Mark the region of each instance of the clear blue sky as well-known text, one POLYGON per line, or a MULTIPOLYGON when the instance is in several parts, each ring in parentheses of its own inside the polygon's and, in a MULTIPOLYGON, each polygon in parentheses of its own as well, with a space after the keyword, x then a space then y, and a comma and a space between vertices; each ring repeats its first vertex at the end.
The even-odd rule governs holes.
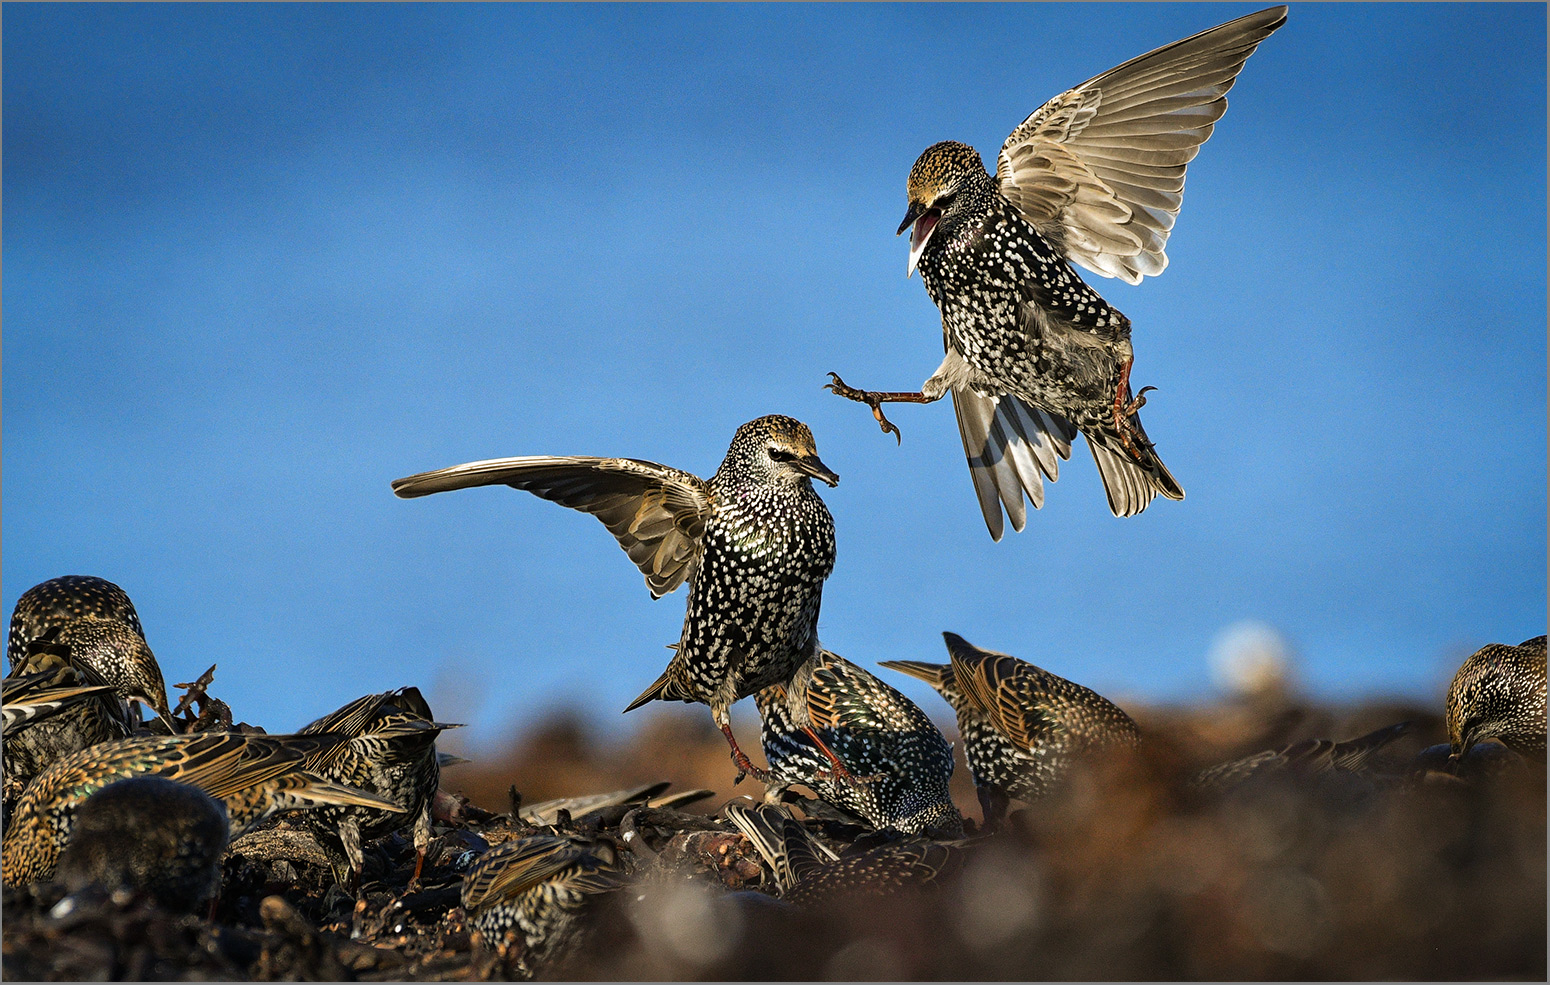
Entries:
MULTIPOLYGON (((1543 633, 1546 613, 1546 14, 1544 5, 1301 5, 1245 66, 1225 117, 1192 166, 1166 273, 1137 287, 1089 278, 1133 320, 1137 385, 1155 385, 1145 424, 1189 496, 1124 520, 1110 516, 1090 455, 1080 445, 1024 531, 992 544, 978 514, 949 404, 894 409, 904 444, 881 434, 865 409, 820 390, 827 370, 880 390, 918 387, 941 359, 939 320, 896 237, 909 165, 933 141, 959 138, 993 158, 1007 132, 1047 98, 1130 57, 1257 8, 1257 4, 735 7, 5 5, 3 13, 3 604, 60 573, 107 576, 131 593, 170 684, 218 662, 217 689, 241 717, 283 731, 368 691, 418 683, 490 741, 564 702, 609 720, 659 674, 682 621, 683 593, 652 602, 639 575, 597 520, 500 487, 397 501, 390 479, 469 460, 524 453, 645 457, 709 476, 739 423, 775 411, 807 421, 841 485, 822 491, 838 523, 839 560, 825 592, 821 638, 851 660, 944 659, 942 629, 1034 661, 1123 701, 1185 701, 1214 692, 1206 655, 1228 626, 1255 619, 1285 634, 1305 688, 1329 700, 1393 694, 1434 702, 1468 650, 1543 633)), ((934 712, 928 690, 894 680, 934 712)))

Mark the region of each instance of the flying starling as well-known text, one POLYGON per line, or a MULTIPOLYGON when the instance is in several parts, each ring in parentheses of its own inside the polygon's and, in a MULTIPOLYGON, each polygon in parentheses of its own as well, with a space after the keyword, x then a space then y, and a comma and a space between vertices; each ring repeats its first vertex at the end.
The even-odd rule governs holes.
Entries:
POLYGON ((1413 723, 1403 722, 1382 728, 1357 738, 1341 742, 1325 739, 1310 739, 1275 750, 1268 750, 1205 768, 1190 778, 1190 785, 1201 790, 1225 792, 1254 779, 1276 775, 1315 776, 1330 773, 1356 773, 1362 770, 1374 753, 1409 731, 1413 723))
POLYGON ((70 646, 75 656, 98 672, 129 701, 143 700, 157 713, 170 719, 164 681, 157 660, 147 644, 139 618, 127 594, 112 582, 93 576, 60 576, 32 587, 18 599, 10 622, 7 646, 8 662, 13 668, 28 644, 55 629, 54 642, 70 646))
POLYGON ((853 813, 878 829, 946 838, 962 837, 962 818, 949 796, 948 785, 954 766, 952 747, 925 713, 913 701, 862 668, 822 648, 798 674, 806 674, 806 702, 811 724, 822 740, 863 782, 841 782, 833 778, 829 761, 791 720, 786 686, 773 685, 755 696, 761 716, 763 749, 770 766, 772 793, 777 794, 787 785, 799 782, 811 788, 822 800, 853 813))
MULTIPOLYGON (((835 486, 839 479, 818 457, 810 429, 792 418, 772 414, 740 426, 721 466, 710 480, 648 461, 615 458, 531 456, 475 462, 393 481, 394 493, 404 498, 476 486, 505 484, 598 516, 643 573, 654 598, 690 583, 683 633, 667 669, 626 711, 656 699, 708 703, 740 772, 765 777, 740 749, 729 726, 730 705, 768 686, 790 682, 800 665, 817 647, 817 624, 822 588, 836 557, 831 514, 810 485, 813 477, 835 486)), ((798 696, 793 696, 793 721, 812 734, 798 696)), ((836 774, 844 775, 843 763, 833 760, 836 774)))
POLYGON ((954 633, 944 633, 951 661, 947 666, 909 661, 885 661, 880 664, 929 682, 954 708, 986 822, 993 823, 1003 815, 1010 799, 1031 801, 1050 793, 1082 758, 1106 748, 1138 746, 1140 734, 1133 720, 1116 705, 1089 689, 1016 658, 975 647, 954 633))
POLYGON ((23 645, 23 653, 3 682, 5 714, 4 779, 4 802, 9 805, 32 778, 58 760, 99 743, 129 737, 139 722, 120 693, 90 666, 76 659, 69 647, 51 642, 59 629, 53 626, 42 636, 23 645))
POLYGON ((58 761, 36 777, 23 792, 6 827, 0 849, 0 867, 5 885, 21 885, 51 876, 60 851, 70 839, 77 811, 88 797, 114 781, 134 776, 155 775, 193 785, 225 803, 233 840, 277 812, 334 804, 352 804, 395 810, 398 806, 380 796, 328 781, 304 770, 306 759, 331 746, 346 742, 347 737, 330 735, 257 735, 212 732, 168 737, 137 737, 99 744, 58 761))
POLYGON ((806 828, 781 807, 766 804, 749 806, 735 801, 726 804, 724 815, 748 838, 770 869, 782 900, 800 907, 822 905, 837 900, 855 901, 871 896, 894 896, 903 891, 930 888, 958 870, 963 858, 962 848, 954 844, 917 839, 889 842, 839 858, 812 838, 806 828))
POLYGON ((1138 57, 1050 100, 1014 130, 1001 149, 993 177, 973 148, 959 142, 939 142, 923 152, 908 175, 908 210, 898 232, 911 231, 908 270, 920 269, 927 292, 941 311, 946 358, 918 393, 871 392, 849 387, 834 373, 830 390, 870 405, 885 432, 898 432, 880 411, 887 401, 932 402, 951 392, 976 492, 993 540, 1003 533, 1002 505, 1017 531, 1025 524, 1024 493, 1037 509, 1043 502, 1043 474, 1053 482, 1078 430, 1086 436, 1115 515, 1134 516, 1158 494, 1180 500, 1185 493, 1162 463, 1139 421, 1145 390, 1132 396, 1129 380, 1133 356, 1129 320, 1083 281, 1069 263, 1133 284, 1166 268, 1166 241, 1180 207, 1186 167, 1226 109, 1225 95, 1256 45, 1285 22, 1285 6, 1246 16, 1138 57))
POLYGON ((1490 643, 1466 659, 1451 682, 1446 701, 1446 719, 1453 758, 1466 756, 1475 744, 1494 737, 1522 756, 1543 760, 1546 754, 1546 636, 1539 636, 1515 646, 1490 643))
POLYGON ((219 889, 221 859, 228 843, 229 827, 225 804, 195 786, 158 776, 136 776, 112 782, 87 798, 76 811, 72 833, 58 859, 56 879, 73 893, 95 884, 110 892, 123 889, 144 893, 169 912, 193 912, 199 904, 213 897, 219 889))
POLYGON ((545 967, 560 961, 581 943, 586 909, 601 896, 623 887, 629 878, 624 855, 610 838, 559 834, 537 834, 505 842, 482 855, 464 874, 460 901, 470 924, 486 945, 511 962, 521 978, 531 978, 545 967))
POLYGON ((386 810, 357 805, 322 806, 301 816, 304 824, 320 835, 328 846, 342 849, 353 887, 358 888, 364 860, 362 845, 412 824, 417 861, 410 885, 417 885, 430 839, 431 803, 439 785, 440 769, 435 743, 441 731, 460 726, 436 722, 418 688, 408 687, 394 691, 363 696, 299 730, 302 735, 326 734, 347 736, 348 742, 324 748, 308 757, 304 768, 330 781, 381 796, 400 806, 401 810, 386 810))

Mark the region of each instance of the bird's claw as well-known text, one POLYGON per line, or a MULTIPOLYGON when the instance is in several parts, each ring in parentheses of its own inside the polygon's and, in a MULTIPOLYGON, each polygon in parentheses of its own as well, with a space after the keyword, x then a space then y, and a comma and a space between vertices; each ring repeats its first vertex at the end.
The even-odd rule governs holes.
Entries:
POLYGON ((847 399, 868 404, 882 431, 886 434, 893 434, 896 438, 896 443, 902 444, 902 436, 898 428, 887 419, 881 408, 881 396, 876 392, 857 389, 846 384, 839 375, 832 371, 828 373, 832 381, 823 387, 847 399))

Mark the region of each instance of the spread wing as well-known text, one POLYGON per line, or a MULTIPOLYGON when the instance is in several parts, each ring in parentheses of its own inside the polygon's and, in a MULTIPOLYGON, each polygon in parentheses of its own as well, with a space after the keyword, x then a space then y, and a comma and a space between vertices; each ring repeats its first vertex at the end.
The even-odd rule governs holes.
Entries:
POLYGON ((997 174, 1001 192, 1048 238, 1063 245, 1069 257, 1094 272, 1135 283, 1166 268, 1165 244, 1181 206, 1186 168, 1227 108, 1225 95, 1255 47, 1286 21, 1286 7, 1279 6, 1242 17, 1135 58, 1050 100, 1013 131, 999 152, 997 174))
POLYGON ((599 517, 644 575, 654 598, 672 591, 692 577, 702 552, 704 527, 713 509, 709 484, 689 473, 641 460, 576 456, 528 456, 475 462, 394 480, 393 491, 404 499, 450 490, 488 485, 508 485, 599 517))

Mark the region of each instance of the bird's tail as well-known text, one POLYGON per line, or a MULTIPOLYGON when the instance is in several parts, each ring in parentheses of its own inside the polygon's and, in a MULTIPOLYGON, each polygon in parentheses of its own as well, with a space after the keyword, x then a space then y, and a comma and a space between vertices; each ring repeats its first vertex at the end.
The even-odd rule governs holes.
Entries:
POLYGON ((699 700, 686 692, 675 675, 675 664, 671 663, 659 678, 629 705, 624 709, 626 713, 654 700, 694 702, 699 700))
POLYGON ((1026 519, 1024 496, 1038 509, 1044 504, 1043 479, 1058 480, 1058 460, 1069 457, 1071 444, 1078 430, 1068 421, 1009 394, 987 396, 967 387, 954 387, 951 392, 974 487, 993 541, 1001 538, 1003 531, 1003 506, 1015 532, 1023 530, 1026 519))
POLYGON ((1139 514, 1158 493, 1171 500, 1183 500, 1185 492, 1161 460, 1143 429, 1138 413, 1132 413, 1129 418, 1132 453, 1117 430, 1111 427, 1102 429, 1084 429, 1083 432, 1103 480, 1111 511, 1116 516, 1126 517, 1139 514))

